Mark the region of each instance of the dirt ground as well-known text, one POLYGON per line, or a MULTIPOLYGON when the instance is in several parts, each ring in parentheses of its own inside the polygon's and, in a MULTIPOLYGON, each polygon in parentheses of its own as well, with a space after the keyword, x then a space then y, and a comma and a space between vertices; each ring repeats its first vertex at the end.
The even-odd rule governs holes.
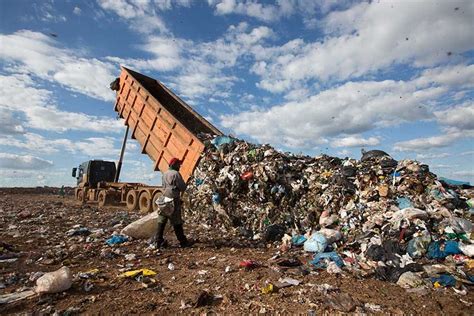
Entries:
POLYGON ((303 266, 291 268, 280 267, 272 258, 278 251, 277 246, 221 237, 218 232, 210 232, 203 227, 192 223, 192 219, 186 219, 185 229, 189 238, 199 241, 192 248, 180 249, 172 231, 168 228, 166 235, 172 246, 161 251, 150 249, 146 241, 134 240, 112 247, 105 244, 105 240, 142 214, 128 212, 124 207, 99 208, 94 205, 82 205, 70 196, 62 198, 52 193, 16 190, 0 190, 0 241, 4 247, 11 246, 9 254, 19 257, 17 261, 0 263, 0 295, 35 286, 35 272, 49 272, 68 265, 75 277, 72 287, 63 293, 42 295, 6 305, 0 305, 0 314, 34 313, 68 315, 80 313, 127 314, 276 314, 301 314, 316 315, 349 312, 379 314, 474 315, 473 287, 469 287, 466 295, 457 294, 450 288, 435 289, 430 286, 423 292, 409 292, 396 285, 366 277, 357 278, 349 274, 335 275, 322 271, 313 271, 307 262, 312 258, 300 249, 292 249, 281 257, 301 259, 303 266), (298 285, 282 288, 275 293, 263 294, 262 287, 288 276, 302 282, 298 285), (157 272, 155 276, 136 280, 118 276, 126 270, 147 268, 157 272), (261 266, 248 270, 239 267, 239 262, 246 259, 256 260, 261 266), (92 233, 87 236, 69 236, 68 231, 86 226, 92 233), (88 278, 79 274, 93 269, 100 270, 88 278))

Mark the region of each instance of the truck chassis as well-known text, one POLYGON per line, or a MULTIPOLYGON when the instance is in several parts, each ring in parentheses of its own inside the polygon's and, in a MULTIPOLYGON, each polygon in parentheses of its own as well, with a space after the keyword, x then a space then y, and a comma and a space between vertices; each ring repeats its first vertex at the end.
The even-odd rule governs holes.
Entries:
POLYGON ((126 206, 128 210, 133 211, 139 210, 144 213, 148 213, 157 210, 156 200, 163 194, 163 188, 159 186, 149 186, 144 184, 138 183, 106 182, 102 182, 97 185, 97 188, 92 188, 85 186, 80 186, 75 189, 75 198, 83 203, 90 202, 97 202, 99 206, 114 205, 121 205, 126 206))

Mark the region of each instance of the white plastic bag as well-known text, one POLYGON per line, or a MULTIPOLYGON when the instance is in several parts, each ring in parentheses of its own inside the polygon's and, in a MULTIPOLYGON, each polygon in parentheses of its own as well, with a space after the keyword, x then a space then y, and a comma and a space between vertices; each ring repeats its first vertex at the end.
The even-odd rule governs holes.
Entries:
POLYGON ((71 287, 72 283, 72 275, 68 267, 63 266, 63 267, 53 272, 47 273, 37 279, 36 284, 35 293, 56 293, 65 291, 71 287))
POLYGON ((157 212, 153 212, 128 225, 122 229, 121 234, 122 234, 138 239, 146 239, 150 238, 156 234, 158 222, 158 216, 157 212))
POLYGON ((318 232, 326 237, 328 244, 331 244, 335 242, 340 240, 342 238, 342 234, 337 230, 325 228, 321 228, 318 232))
POLYGON ((459 243, 459 249, 461 250, 463 254, 469 257, 474 257, 474 244, 467 244, 459 243))
POLYGON ((415 288, 423 285, 423 280, 418 274, 408 271, 407 271, 400 276, 398 281, 397 282, 397 283, 400 287, 408 289, 409 288, 415 288))
POLYGON ((169 217, 173 214, 175 206, 174 201, 174 199, 162 196, 161 196, 156 200, 156 204, 158 205, 159 214, 164 216, 169 217))
POLYGON ((324 251, 327 246, 327 240, 325 236, 320 233, 315 233, 310 236, 310 237, 304 244, 304 250, 308 252, 312 252, 319 253, 324 252, 324 251))

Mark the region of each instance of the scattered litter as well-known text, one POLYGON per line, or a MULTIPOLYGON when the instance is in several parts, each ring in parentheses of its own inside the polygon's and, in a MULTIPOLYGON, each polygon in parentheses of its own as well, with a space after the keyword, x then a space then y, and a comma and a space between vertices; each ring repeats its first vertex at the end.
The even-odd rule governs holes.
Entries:
POLYGON ((250 260, 244 260, 239 263, 239 267, 244 268, 248 270, 258 267, 259 265, 256 261, 250 260))
POLYGON ((295 279, 287 277, 283 278, 280 278, 276 284, 276 285, 278 288, 282 288, 292 286, 298 286, 301 282, 295 279))
POLYGON ((119 275, 119 277, 134 278, 139 275, 148 276, 153 276, 157 274, 155 271, 148 269, 144 268, 146 269, 140 269, 128 271, 123 273, 119 275))
POLYGON ((36 292, 32 290, 26 290, 26 291, 10 293, 6 294, 0 295, 0 305, 5 304, 13 303, 21 300, 29 298, 37 294, 36 293, 36 292))
POLYGON ((327 296, 325 300, 325 304, 329 307, 336 310, 348 313, 354 311, 357 305, 357 304, 348 293, 332 293, 327 296))
POLYGON ((55 293, 62 292, 67 290, 71 287, 72 283, 72 275, 68 267, 63 266, 59 269, 53 272, 46 273, 42 276, 36 280, 36 288, 33 290, 37 293, 55 293))
POLYGON ((134 238, 139 239, 148 239, 152 237, 156 234, 157 228, 158 216, 157 212, 153 212, 131 223, 121 230, 121 234, 134 238))
POLYGON ((212 304, 214 300, 214 296, 210 294, 210 293, 206 291, 202 291, 197 297, 194 304, 194 307, 198 308, 199 307, 207 306, 212 304))
POLYGON ((261 290, 261 292, 264 294, 269 294, 273 293, 278 292, 278 288, 271 283, 267 283, 261 290))
POLYGON ((106 240, 106 243, 110 246, 111 246, 123 243, 128 241, 128 237, 123 235, 113 235, 112 237, 106 240))

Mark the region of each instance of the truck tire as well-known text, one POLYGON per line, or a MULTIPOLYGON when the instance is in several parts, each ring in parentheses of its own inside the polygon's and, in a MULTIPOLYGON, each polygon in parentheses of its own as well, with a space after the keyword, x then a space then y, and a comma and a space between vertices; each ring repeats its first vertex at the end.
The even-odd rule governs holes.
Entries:
POLYGON ((98 199, 98 205, 101 207, 105 206, 107 203, 107 191, 105 190, 100 190, 98 194, 97 201, 98 199))
POLYGON ((134 190, 130 190, 127 194, 126 199, 126 204, 129 211, 134 211, 138 210, 138 191, 134 190))
POLYGON ((139 198, 139 207, 141 212, 143 213, 147 213, 151 212, 152 208, 152 200, 149 192, 145 191, 144 191, 140 193, 139 198))
POLYGON ((162 196, 162 192, 160 191, 156 191, 153 193, 152 206, 153 211, 158 211, 158 205, 156 204, 156 200, 160 197, 162 196))
POLYGON ((81 189, 80 188, 77 192, 77 198, 80 202, 84 204, 86 200, 86 194, 85 190, 81 189))

